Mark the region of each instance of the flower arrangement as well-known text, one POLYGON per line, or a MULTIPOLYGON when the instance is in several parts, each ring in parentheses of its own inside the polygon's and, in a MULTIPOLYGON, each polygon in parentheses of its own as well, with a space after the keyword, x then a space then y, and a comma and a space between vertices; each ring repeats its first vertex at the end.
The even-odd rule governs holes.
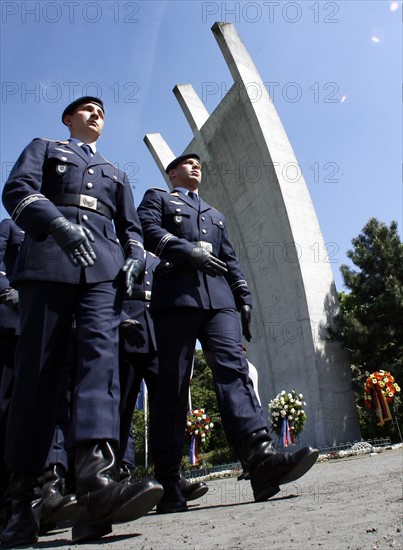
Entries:
POLYGON ((203 444, 214 426, 210 419, 206 413, 204 408, 189 411, 187 416, 187 420, 186 433, 190 436, 196 436, 203 444))
POLYGON ((389 403, 391 403, 396 393, 401 391, 397 383, 395 383, 394 378, 389 372, 382 370, 378 371, 374 372, 367 377, 364 387, 364 402, 366 407, 370 409, 374 409, 377 419, 377 425, 382 426, 387 421, 392 421, 392 416, 389 407, 389 403))
POLYGON ((189 461, 191 465, 199 465, 198 448, 198 443, 203 444, 208 436, 209 436, 214 425, 206 413, 204 408, 189 411, 187 416, 186 433, 190 438, 189 461))
POLYGON ((383 370, 379 370, 371 374, 366 380, 364 388, 364 396, 365 404, 368 408, 372 408, 372 390, 378 387, 382 390, 388 403, 391 403, 394 395, 398 392, 400 392, 400 388, 396 382, 395 384, 394 377, 388 372, 383 370))
POLYGON ((307 404, 303 400, 303 394, 297 394, 295 390, 291 390, 291 393, 284 390, 270 402, 268 406, 272 421, 272 429, 281 439, 284 446, 295 443, 294 437, 301 433, 307 420, 307 416, 303 408, 307 404))

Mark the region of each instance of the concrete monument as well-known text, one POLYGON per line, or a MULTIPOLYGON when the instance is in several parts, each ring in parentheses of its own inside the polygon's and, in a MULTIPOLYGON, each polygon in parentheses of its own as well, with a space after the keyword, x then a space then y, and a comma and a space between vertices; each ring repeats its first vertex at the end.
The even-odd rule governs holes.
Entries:
MULTIPOLYGON (((254 300, 252 332, 255 338, 248 346, 248 359, 258 368, 260 396, 264 407, 280 391, 293 389, 304 394, 308 421, 300 439, 302 443, 322 447, 360 439, 357 415, 351 384, 351 373, 347 353, 339 344, 328 342, 326 328, 331 323, 338 308, 337 295, 329 262, 326 258, 326 248, 311 199, 299 166, 284 129, 258 71, 232 24, 215 22, 212 30, 234 80, 234 84, 210 116, 191 84, 175 86, 174 93, 195 136, 183 152, 198 152, 203 160, 202 196, 225 214, 231 239, 243 266, 254 300)), ((160 134, 146 134, 145 141, 169 186, 169 181, 164 171, 165 166, 182 151, 173 153, 160 134)))

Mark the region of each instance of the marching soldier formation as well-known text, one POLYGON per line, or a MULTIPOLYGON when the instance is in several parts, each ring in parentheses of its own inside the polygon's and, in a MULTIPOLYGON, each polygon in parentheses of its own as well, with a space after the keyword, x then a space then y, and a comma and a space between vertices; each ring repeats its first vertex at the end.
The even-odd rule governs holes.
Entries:
MULTIPOLYGON (((113 523, 133 521, 156 507, 157 514, 187 511, 187 502, 205 494, 208 489, 205 483, 188 483, 180 474, 184 443, 188 390, 195 344, 198 338, 213 376, 226 438, 248 470, 256 502, 275 496, 280 486, 304 475, 315 463, 319 451, 306 447, 294 453, 276 453, 252 385, 242 347, 242 334, 249 342, 252 304, 250 291, 228 235, 224 215, 205 202, 198 194, 202 175, 200 157, 195 152, 178 157, 166 168, 174 190, 149 189, 136 210, 127 175, 100 155, 96 145, 104 127, 105 107, 99 98, 86 96, 73 101, 62 113, 62 122, 69 128, 70 139, 59 141, 36 138, 23 150, 4 187, 3 202, 12 219, 0 223, 0 309, 14 315, 14 347, 7 356, 1 355, 2 382, 0 386, 0 461, 4 461, 0 486, 1 548, 37 543, 39 536, 62 522, 72 522, 72 542, 94 541, 111 532, 113 523), (142 378, 150 393, 150 441, 156 479, 134 483, 123 472, 134 464, 127 445, 131 417, 142 378), (67 471, 74 484, 66 495, 63 483, 67 471), (68 402, 68 422, 62 411, 62 402, 68 402)), ((1 316, 0 336, 6 323, 1 316)))

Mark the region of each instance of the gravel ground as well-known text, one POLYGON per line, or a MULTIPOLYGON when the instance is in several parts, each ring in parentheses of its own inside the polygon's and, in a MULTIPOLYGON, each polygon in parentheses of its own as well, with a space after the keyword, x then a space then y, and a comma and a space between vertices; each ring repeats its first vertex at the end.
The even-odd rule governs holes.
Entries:
POLYGON ((403 548, 402 529, 402 448, 372 454, 368 454, 317 463, 303 478, 296 483, 283 486, 283 491, 265 503, 254 503, 249 481, 238 482, 235 476, 208 482, 209 492, 201 499, 192 503, 188 512, 175 514, 157 515, 153 512, 135 522, 114 526, 113 533, 96 542, 77 545, 71 544, 71 529, 60 529, 41 539, 33 548, 57 548, 91 550, 100 547, 106 550, 177 550, 181 549, 202 550, 246 550, 269 549, 273 550, 338 549, 366 550, 375 549, 403 548))

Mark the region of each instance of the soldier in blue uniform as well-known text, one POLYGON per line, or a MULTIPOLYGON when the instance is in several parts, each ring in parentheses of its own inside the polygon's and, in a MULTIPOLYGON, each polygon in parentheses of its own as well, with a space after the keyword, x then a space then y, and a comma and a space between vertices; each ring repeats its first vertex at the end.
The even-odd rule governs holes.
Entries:
POLYGON ((26 147, 18 159, 3 190, 3 203, 13 219, 26 233, 19 252, 12 282, 18 288, 21 320, 21 335, 16 353, 16 378, 10 406, 7 434, 6 460, 11 472, 11 489, 13 497, 13 514, 0 539, 4 545, 28 544, 37 541, 42 496, 37 477, 42 473, 53 437, 58 409, 60 379, 74 318, 76 325, 77 349, 77 371, 72 399, 72 414, 68 444, 75 453, 75 470, 77 501, 77 513, 72 532, 73 542, 98 538, 110 532, 112 523, 135 519, 148 512, 162 495, 162 488, 154 481, 125 486, 115 481, 115 449, 119 440, 119 408, 118 331, 123 293, 131 291, 144 266, 144 252, 141 229, 127 176, 98 153, 95 145, 104 127, 104 106, 99 98, 87 96, 76 100, 63 111, 62 121, 70 130, 70 140, 56 141, 36 138, 26 147))
POLYGON ((9 495, 8 490, 10 474, 4 460, 6 424, 7 414, 14 378, 14 357, 20 331, 18 304, 18 292, 11 285, 9 281, 13 267, 24 233, 9 217, 0 221, 0 532, 7 522, 9 514, 9 495))
MULTIPOLYGON (((130 299, 125 300, 123 306, 123 315, 128 318, 120 325, 121 336, 120 343, 120 361, 121 405, 120 447, 117 455, 121 478, 130 479, 130 469, 134 467, 134 443, 129 437, 132 424, 133 411, 140 391, 142 381, 144 380, 148 392, 150 404, 152 404, 155 394, 156 382, 158 371, 157 343, 155 335, 153 319, 150 313, 150 307, 152 292, 153 275, 159 263, 159 258, 147 251, 145 270, 142 278, 134 287, 130 299)), ((191 501, 202 497, 208 490, 207 484, 203 482, 191 482, 181 475, 180 480, 180 489, 186 500, 191 501)))
MULTIPOLYGON (((14 382, 14 357, 20 331, 18 291, 11 287, 10 280, 24 233, 9 217, 0 222, 0 262, 4 262, 4 272, 0 271, 0 464, 0 516, 7 520, 11 513, 9 504, 9 488, 10 474, 4 461, 6 425, 8 410, 14 382)), ((44 499, 42 508, 40 529, 43 534, 58 523, 71 520, 74 516, 76 500, 74 495, 62 495, 64 481, 63 477, 67 466, 67 455, 64 445, 62 426, 57 425, 53 444, 49 452, 44 473, 41 479, 44 499)), ((0 531, 2 531, 8 521, 4 521, 0 531)))
POLYGON ((264 501, 278 492, 280 485, 298 479, 314 464, 319 452, 307 446, 295 453, 276 453, 265 423, 249 376, 247 363, 242 350, 242 339, 238 311, 241 317, 242 332, 246 340, 250 341, 251 296, 239 262, 228 237, 225 216, 198 196, 201 173, 200 157, 193 152, 176 158, 166 169, 174 189, 170 193, 157 189, 147 191, 138 209, 143 229, 145 247, 160 257, 161 261, 154 274, 151 305, 158 346, 159 370, 153 413, 151 417, 151 447, 157 480, 164 486, 164 496, 156 507, 159 513, 184 511, 188 508, 179 488, 179 469, 183 450, 189 381, 196 338, 200 341, 207 362, 211 368, 223 423, 227 438, 249 470, 255 501, 264 501))
POLYGON ((158 369, 157 348, 153 324, 149 309, 151 297, 151 289, 153 273, 160 260, 154 255, 146 251, 146 261, 145 270, 142 278, 134 287, 130 299, 124 299, 122 316, 125 320, 120 324, 120 350, 119 354, 120 372, 121 396, 120 447, 117 456, 121 471, 121 477, 130 476, 130 468, 134 468, 134 444, 128 445, 133 413, 143 380, 146 385, 151 402, 155 392, 155 385, 158 369))

